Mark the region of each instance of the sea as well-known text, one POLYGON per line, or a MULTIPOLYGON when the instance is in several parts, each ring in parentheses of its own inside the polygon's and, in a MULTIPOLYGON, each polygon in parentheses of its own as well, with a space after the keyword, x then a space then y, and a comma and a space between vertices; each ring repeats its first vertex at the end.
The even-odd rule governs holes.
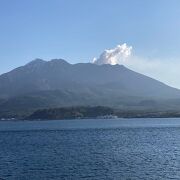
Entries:
POLYGON ((40 121, 0 121, 0 180, 79 180, 147 180, 159 180, 180 179, 180 118, 148 118, 142 119, 96 119, 62 120, 40 121))

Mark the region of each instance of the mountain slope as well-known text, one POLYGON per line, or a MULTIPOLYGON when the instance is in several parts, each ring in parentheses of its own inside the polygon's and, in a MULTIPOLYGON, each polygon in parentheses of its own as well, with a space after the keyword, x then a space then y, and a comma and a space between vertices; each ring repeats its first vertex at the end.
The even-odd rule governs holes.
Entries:
POLYGON ((48 62, 38 59, 31 62, 24 66, 18 68, 8 73, 4 74, 0 76, 0 97, 11 97, 38 91, 57 90, 68 90, 68 89, 80 92, 95 90, 95 89, 105 93, 114 93, 120 95, 136 96, 153 97, 160 97, 171 98, 176 97, 180 95, 180 91, 174 88, 172 88, 160 82, 148 77, 130 70, 125 67, 121 65, 101 65, 101 66, 89 63, 81 63, 73 65, 68 63, 63 60, 59 60, 55 59, 48 62))
POLYGON ((166 101, 170 99, 176 99, 180 98, 180 90, 168 86, 156 80, 130 70, 122 65, 98 65, 87 63, 70 64, 64 60, 60 59, 55 59, 47 62, 41 59, 37 59, 25 65, 0 76, 0 107, 1 111, 24 109, 35 109, 47 107, 53 107, 77 105, 102 105, 120 107, 125 106, 129 108, 133 106, 142 106, 140 107, 149 106, 153 107, 156 105, 158 106, 162 104, 161 101, 166 101))

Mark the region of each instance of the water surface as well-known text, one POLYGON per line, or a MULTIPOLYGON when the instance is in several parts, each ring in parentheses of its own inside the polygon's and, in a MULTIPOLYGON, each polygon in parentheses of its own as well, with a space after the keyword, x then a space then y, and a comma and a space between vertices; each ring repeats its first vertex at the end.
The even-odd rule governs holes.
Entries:
POLYGON ((176 118, 169 118, 167 119, 141 119, 97 120, 40 121, 17 121, 0 122, 0 179, 16 179, 21 180, 31 179, 36 180, 43 179, 94 179, 144 179, 180 179, 180 119, 176 118))

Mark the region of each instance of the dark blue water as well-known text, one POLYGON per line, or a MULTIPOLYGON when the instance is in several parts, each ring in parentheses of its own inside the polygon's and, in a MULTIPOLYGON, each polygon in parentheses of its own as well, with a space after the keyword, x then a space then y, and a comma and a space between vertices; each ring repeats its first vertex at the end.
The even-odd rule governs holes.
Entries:
POLYGON ((47 179, 73 179, 77 180, 81 179, 96 180, 107 179, 111 180, 137 179, 164 179, 180 179, 180 119, 136 119, 132 120, 82 120, 66 121, 20 122, 0 122, 0 179, 36 180, 47 179))

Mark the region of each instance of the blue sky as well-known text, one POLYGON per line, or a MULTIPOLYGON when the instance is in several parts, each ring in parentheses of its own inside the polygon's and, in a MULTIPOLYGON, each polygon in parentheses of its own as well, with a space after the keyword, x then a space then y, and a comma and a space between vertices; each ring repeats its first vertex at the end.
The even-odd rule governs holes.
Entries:
MULTIPOLYGON (((176 63, 180 57, 180 0, 101 0, 15 0, 0 0, 0 73, 3 73, 28 62, 36 58, 41 58, 47 60, 54 58, 63 58, 72 63, 81 62, 90 62, 94 57, 98 57, 104 49, 115 47, 118 44, 126 43, 133 48, 132 53, 139 57, 149 59, 149 61, 155 61, 157 59, 163 63, 163 58, 165 63, 170 59, 175 59, 176 63)), ((180 88, 180 82, 176 81, 169 83, 180 88)), ((161 74, 156 78, 168 83, 170 81, 161 78, 161 74)), ((149 75, 148 70, 145 74, 149 75)))

